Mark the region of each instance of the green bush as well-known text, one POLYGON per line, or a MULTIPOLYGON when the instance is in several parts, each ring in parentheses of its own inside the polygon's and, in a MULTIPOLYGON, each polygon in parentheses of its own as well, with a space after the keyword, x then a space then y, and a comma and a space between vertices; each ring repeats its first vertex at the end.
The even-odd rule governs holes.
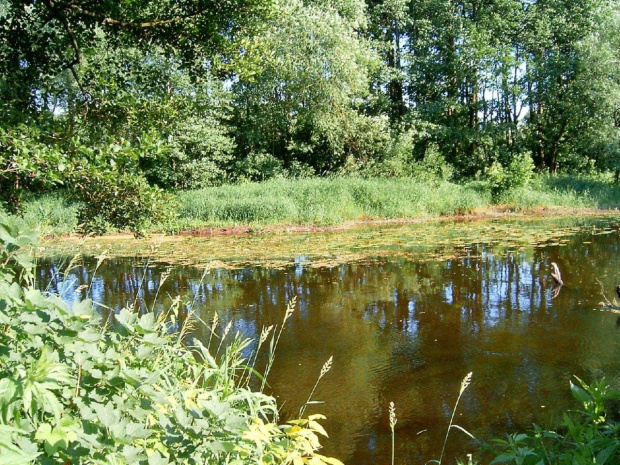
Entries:
POLYGON ((104 464, 129 464, 264 463, 337 464, 341 462, 316 454, 319 447, 318 435, 324 433, 315 416, 278 426, 278 413, 275 398, 248 388, 249 371, 240 355, 249 342, 235 337, 218 358, 196 339, 190 349, 184 344, 189 326, 178 299, 166 315, 139 314, 127 308, 104 319, 89 300, 74 303, 71 309, 57 296, 45 294, 33 287, 33 263, 31 253, 36 238, 0 224, 0 400, 0 460, 4 465, 81 463, 104 464))
POLYGON ((611 390, 604 380, 589 385, 577 378, 577 383, 571 382, 571 392, 580 405, 582 410, 571 413, 564 413, 561 425, 556 430, 547 430, 535 425, 531 432, 511 434, 507 439, 493 439, 495 457, 491 463, 512 463, 521 465, 550 464, 604 464, 615 465, 620 464, 620 423, 617 416, 620 412, 616 411, 614 419, 612 409, 614 405, 617 411, 620 393, 611 390))
POLYGON ((166 193, 160 189, 149 185, 144 177, 130 173, 121 174, 111 171, 102 171, 94 170, 87 174, 83 174, 77 187, 72 189, 72 195, 74 199, 79 201, 78 220, 81 232, 86 233, 102 234, 112 229, 124 231, 131 231, 137 236, 142 235, 149 225, 169 221, 173 215, 173 199, 171 195, 166 193))
POLYGON ((494 162, 486 173, 487 181, 491 191, 492 197, 497 201, 502 194, 527 185, 533 177, 534 164, 531 158, 528 154, 520 154, 513 158, 507 167, 502 166, 499 162, 494 162))

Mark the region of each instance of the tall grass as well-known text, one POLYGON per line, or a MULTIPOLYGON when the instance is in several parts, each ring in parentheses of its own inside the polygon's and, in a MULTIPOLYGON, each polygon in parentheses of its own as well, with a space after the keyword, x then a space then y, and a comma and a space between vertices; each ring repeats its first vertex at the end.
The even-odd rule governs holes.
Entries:
POLYGON ((539 175, 527 186, 508 191, 494 201, 487 183, 478 180, 462 184, 445 181, 434 182, 411 179, 368 179, 352 177, 315 178, 302 180, 276 179, 264 182, 224 186, 178 193, 179 217, 172 229, 183 229, 204 226, 226 226, 241 225, 258 226, 278 224, 311 225, 332 225, 368 219, 426 218, 484 211, 498 204, 516 211, 526 211, 541 208, 620 208, 620 186, 602 177, 549 176, 539 175))
POLYGON ((280 224, 315 225, 332 225, 350 221, 368 219, 388 219, 435 216, 467 212, 484 207, 491 200, 487 194, 468 187, 446 182, 431 183, 405 179, 367 179, 346 177, 342 178, 318 178, 298 180, 277 179, 266 182, 224 186, 180 193, 177 198, 179 203, 179 227, 189 227, 207 224, 216 226, 253 224, 258 225, 280 224))
POLYGON ((5 223, 9 222, 23 229, 35 230, 44 235, 56 235, 68 233, 74 231, 78 225, 77 217, 78 205, 74 203, 69 203, 60 192, 53 194, 48 194, 28 199, 24 202, 23 211, 18 215, 14 215, 10 214, 0 206, 0 223, 5 223))
MULTIPOLYGON (((514 211, 527 211, 542 208, 590 208, 599 209, 620 208, 620 184, 615 184, 609 176, 557 176, 537 175, 527 186, 507 191, 494 199, 487 181, 472 181, 460 183, 403 178, 380 178, 340 177, 297 179, 273 179, 265 182, 228 185, 197 190, 177 192, 176 199, 178 205, 176 218, 165 224, 150 225, 150 231, 179 231, 192 228, 234 226, 260 227, 270 225, 336 225, 351 221, 393 219, 426 218, 485 211, 497 204, 514 211)), ((61 194, 50 194, 25 201, 23 214, 15 217, 0 209, 0 222, 12 221, 20 226, 38 230, 43 234, 56 235, 74 232, 77 227, 77 205, 66 202, 61 194)))

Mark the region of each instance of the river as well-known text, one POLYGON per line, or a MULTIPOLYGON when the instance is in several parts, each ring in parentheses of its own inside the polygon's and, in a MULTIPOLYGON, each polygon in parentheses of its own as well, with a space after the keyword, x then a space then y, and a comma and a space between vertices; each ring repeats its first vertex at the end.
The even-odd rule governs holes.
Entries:
MULTIPOLYGON (((38 286, 61 293, 68 302, 87 295, 103 305, 102 312, 114 312, 135 301, 142 311, 160 312, 180 295, 186 312, 194 311, 206 324, 198 323, 193 336, 208 342, 210 325, 217 311, 219 332, 231 321, 232 331, 256 340, 264 326, 281 324, 287 303, 295 296, 296 308, 282 333, 267 391, 278 398, 283 420, 294 417, 307 399, 325 362, 333 356, 333 366, 320 382, 312 399, 324 402, 308 406, 305 415, 321 412, 328 417, 322 422, 331 437, 323 440, 324 454, 334 456, 351 465, 390 464, 391 436, 388 417, 389 402, 396 406, 396 463, 424 463, 439 456, 462 378, 473 371, 472 382, 463 395, 454 421, 480 441, 531 427, 532 422, 547 426, 557 422, 563 410, 575 407, 568 384, 574 375, 589 381, 604 377, 616 388, 620 387, 620 335, 618 315, 598 309, 605 296, 612 301, 619 278, 620 237, 615 219, 580 223, 561 236, 507 245, 497 238, 464 241, 440 253, 429 243, 426 256, 401 254, 397 243, 383 249, 376 243, 364 259, 312 263, 303 255, 295 256, 291 263, 273 268, 257 265, 203 269, 195 266, 171 266, 141 257, 108 258, 97 267, 97 259, 86 256, 65 275, 66 259, 50 258, 39 260, 38 286), (554 289, 551 263, 559 265, 565 286, 554 289), (170 274, 161 285, 162 274, 170 274)), ((445 464, 476 450, 478 444, 458 429, 451 429, 445 464)), ((417 234, 415 225, 398 226, 400 237, 417 234)), ((375 231, 370 227, 362 235, 383 234, 390 228, 375 231)), ((510 228, 511 223, 494 221, 488 224, 510 228)), ((265 366, 264 350, 257 366, 265 366)))

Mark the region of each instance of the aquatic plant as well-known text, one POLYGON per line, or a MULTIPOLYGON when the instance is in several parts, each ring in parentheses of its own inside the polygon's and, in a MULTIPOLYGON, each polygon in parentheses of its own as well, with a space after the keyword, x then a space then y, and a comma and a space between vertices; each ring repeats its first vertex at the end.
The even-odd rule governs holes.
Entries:
POLYGON ((156 317, 153 313, 139 314, 126 307, 105 322, 89 300, 75 302, 71 309, 56 295, 46 294, 34 288, 32 247, 37 242, 34 236, 0 224, 0 432, 0 455, 3 464, 53 463, 138 464, 240 463, 287 463, 340 464, 338 460, 318 455, 319 436, 326 433, 317 421, 324 417, 318 415, 278 425, 278 409, 274 398, 243 384, 244 362, 240 354, 249 342, 236 337, 218 358, 196 339, 190 347, 185 344, 186 324, 178 332, 170 330, 180 319, 179 300, 166 312, 156 317))

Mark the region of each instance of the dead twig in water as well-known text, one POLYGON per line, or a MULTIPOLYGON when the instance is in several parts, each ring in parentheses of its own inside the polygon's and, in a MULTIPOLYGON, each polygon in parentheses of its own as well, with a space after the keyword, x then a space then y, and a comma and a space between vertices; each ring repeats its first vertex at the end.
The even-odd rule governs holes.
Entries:
POLYGON ((605 301, 600 302, 599 305, 600 308, 595 310, 610 312, 611 313, 620 314, 620 309, 614 297, 613 302, 608 299, 604 291, 604 286, 602 282, 597 278, 595 279, 599 284, 601 288, 601 295, 605 301))
POLYGON ((552 277, 559 286, 563 286, 564 284, 563 279, 562 281, 561 273, 558 266, 555 262, 552 262, 551 265, 553 269, 553 271, 551 274, 552 277))
POLYGON ((551 275, 555 282, 556 283, 552 290, 552 299, 557 298, 561 290, 564 285, 558 265, 554 262, 552 262, 551 265, 553 269, 551 275))

